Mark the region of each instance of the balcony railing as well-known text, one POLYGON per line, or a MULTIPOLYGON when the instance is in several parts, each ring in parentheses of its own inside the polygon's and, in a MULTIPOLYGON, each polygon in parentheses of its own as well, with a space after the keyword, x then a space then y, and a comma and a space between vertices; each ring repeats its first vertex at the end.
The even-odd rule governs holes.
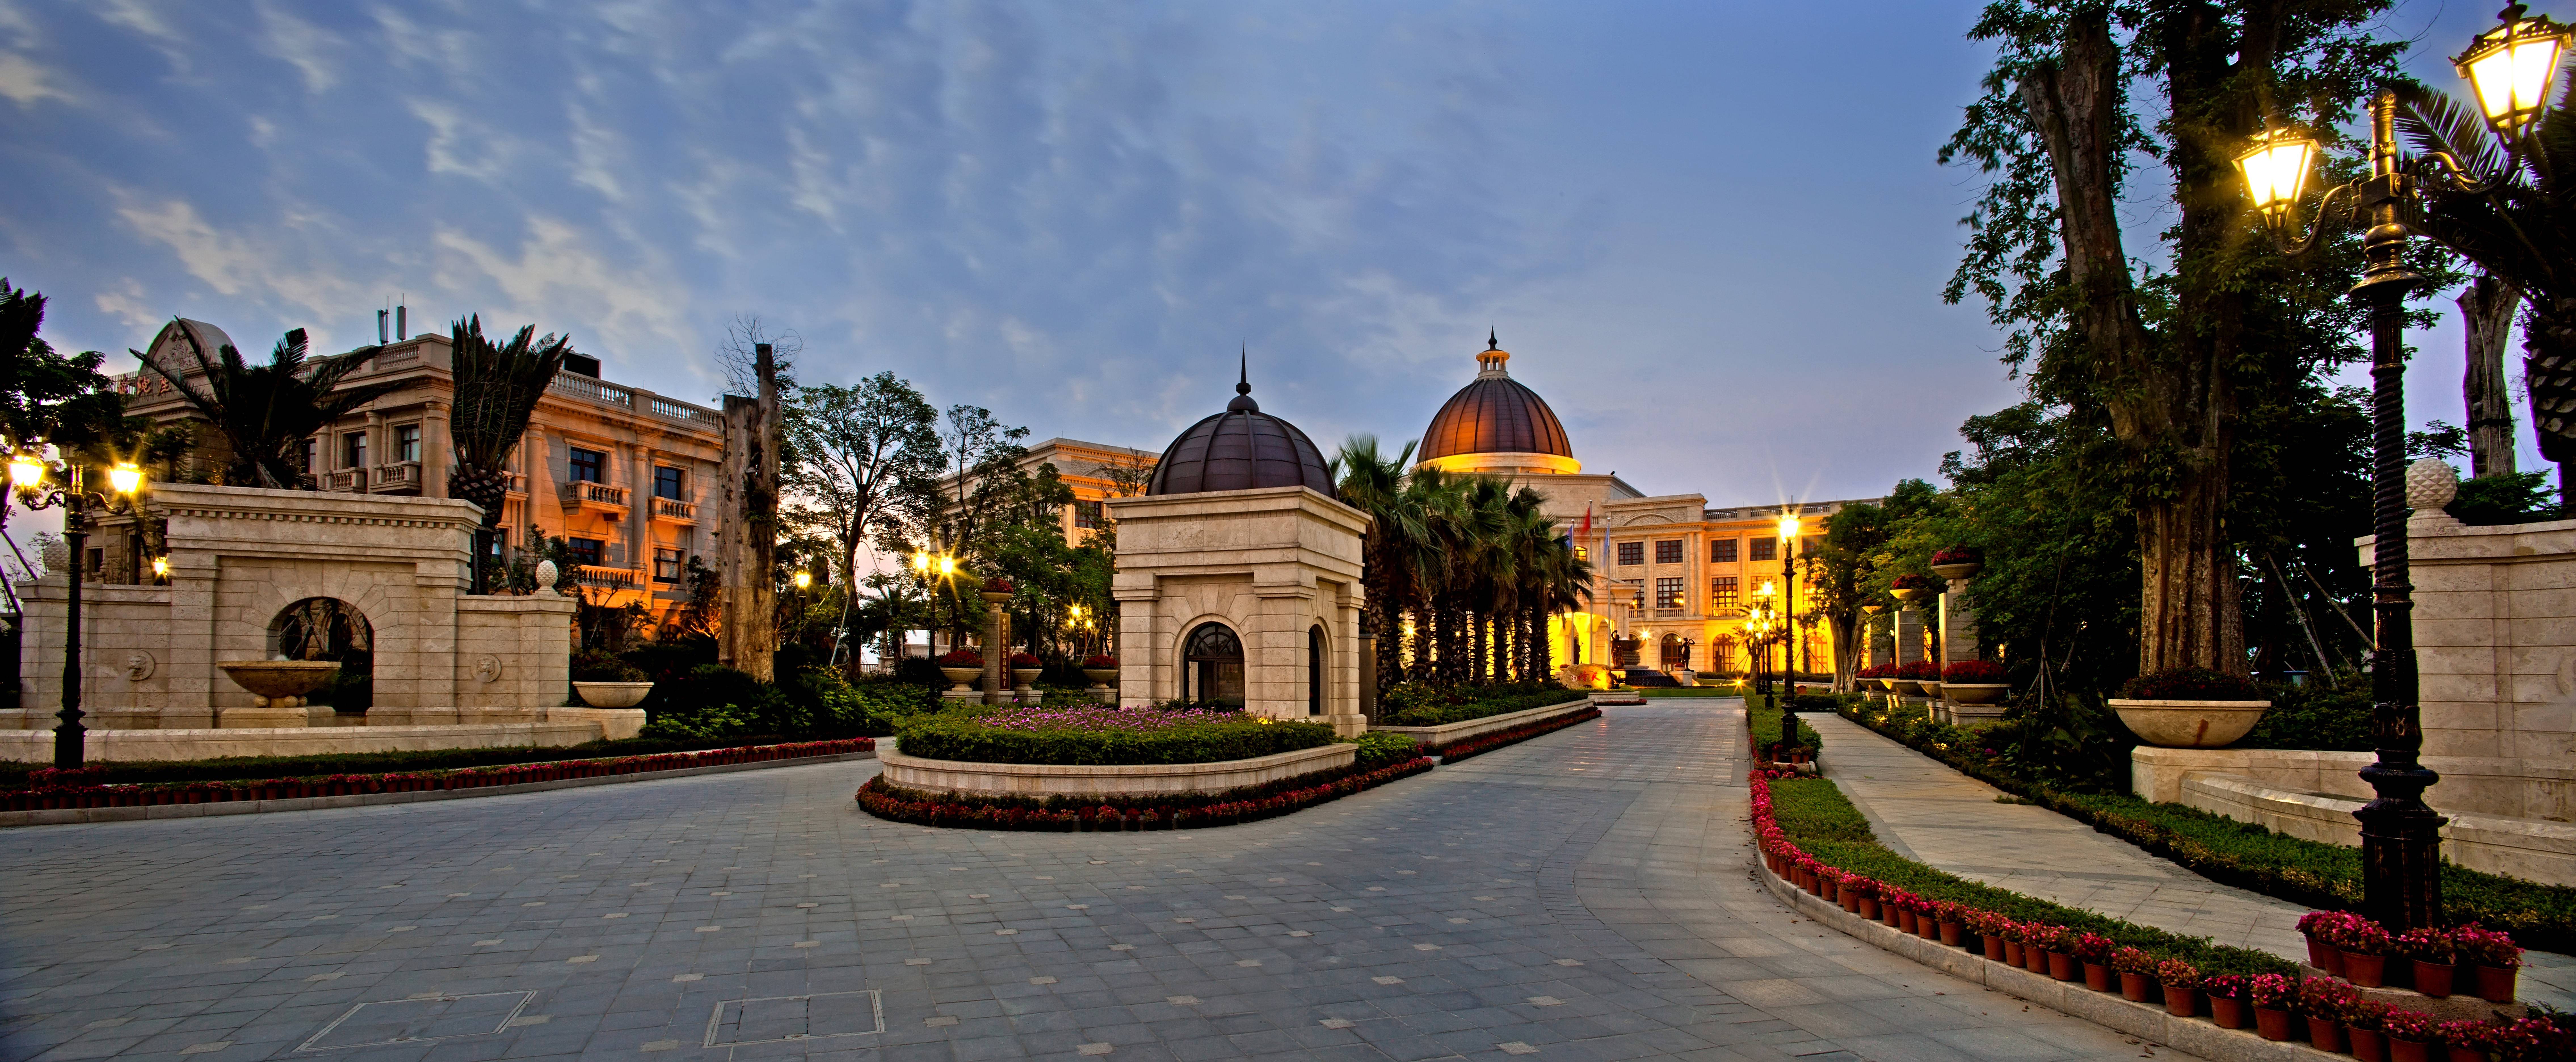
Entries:
POLYGON ((622 510, 627 507, 627 488, 589 481, 573 481, 564 484, 563 491, 566 500, 585 507, 604 507, 622 510))
POLYGON ((645 573, 639 570, 621 568, 602 565, 577 564, 575 574, 576 581, 582 586, 594 589, 613 590, 632 589, 643 585, 645 573))
POLYGON ((633 390, 585 376, 558 374, 548 386, 550 391, 591 401, 633 409, 635 404, 633 390))
POLYGON ((366 493, 368 487, 368 477, 365 469, 344 469, 320 473, 318 478, 322 491, 366 493))
POLYGON ((694 523, 695 519, 693 503, 658 496, 651 499, 651 514, 653 518, 675 522, 694 523))
POLYGON ((424 484, 421 463, 414 461, 380 466, 375 469, 374 481, 371 488, 374 493, 418 493, 424 484))
POLYGON ((579 375, 557 375, 549 386, 550 392, 634 411, 645 412, 657 417, 714 429, 721 425, 721 417, 716 411, 641 391, 645 401, 638 403, 639 392, 631 388, 579 375))
POLYGON ((1688 609, 1675 607, 1660 607, 1654 610, 1655 618, 1664 619, 1683 618, 1687 613, 1688 609))
POLYGON ((711 427, 721 425, 720 416, 713 410, 675 401, 658 396, 651 396, 648 405, 651 413, 669 419, 705 424, 711 427))

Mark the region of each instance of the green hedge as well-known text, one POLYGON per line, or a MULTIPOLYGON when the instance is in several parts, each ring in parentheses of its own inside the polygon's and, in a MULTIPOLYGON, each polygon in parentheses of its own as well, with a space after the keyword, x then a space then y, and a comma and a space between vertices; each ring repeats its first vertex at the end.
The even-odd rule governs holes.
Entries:
POLYGON ((1259 723, 1247 720, 1187 725, 1152 731, 1007 730, 990 727, 970 718, 946 714, 912 719, 898 729, 900 753, 924 758, 973 762, 1063 765, 1145 765, 1202 763, 1253 758, 1329 744, 1335 739, 1331 726, 1311 723, 1259 723))
MULTIPOLYGON (((257 757, 235 757, 190 761, 94 762, 73 776, 52 778, 56 784, 149 784, 212 781, 289 779, 341 774, 366 774, 456 769, 579 759, 618 757, 778 743, 782 738, 761 736, 744 739, 674 740, 639 738, 560 747, 510 747, 257 757)), ((32 773, 51 769, 44 763, 0 763, 0 789, 26 788, 32 773)))
MULTIPOLYGON (((2153 803, 2127 793, 2075 793, 2015 776, 1969 731, 1920 720, 1886 719, 1855 711, 1849 717, 1973 777, 2173 861, 2211 880, 2322 909, 2359 910, 2364 896, 2359 848, 2292 837, 2258 826, 2178 804, 2153 803)), ((2576 887, 2550 885, 2468 869, 2444 862, 2442 885, 2448 919, 2454 923, 2475 922, 2511 933, 2524 947, 2566 953, 2576 950, 2576 887)))
POLYGON ((1565 703, 1582 698, 1584 694, 1578 691, 1555 689, 1479 696, 1463 701, 1402 708, 1384 717, 1383 725, 1402 726, 1437 726, 1565 703))
POLYGON ((1366 732, 1354 738, 1336 740, 1359 745, 1352 768, 1362 772, 1373 770, 1421 757, 1424 753, 1418 741, 1410 736, 1379 732, 1366 732))
POLYGON ((2187 937, 2047 901, 1951 875, 1902 857, 1879 844, 1867 822, 1830 779, 1775 779, 1770 784, 1775 820, 1789 839, 1820 862, 1937 900, 1946 900, 1998 913, 2015 920, 2059 925, 2081 932, 2091 932, 2163 958, 2182 958, 2206 974, 2275 974, 2298 977, 2297 965, 2268 953, 2214 943, 2205 938, 2187 937))
MULTIPOLYGON (((1776 742, 1781 731, 1781 709, 1775 706, 1778 697, 1747 693, 1743 698, 1747 708, 1747 723, 1749 734, 1756 747, 1767 747, 1776 742)), ((1810 727, 1802 721, 1797 727, 1798 743, 1812 757, 1821 749, 1821 737, 1810 727)))

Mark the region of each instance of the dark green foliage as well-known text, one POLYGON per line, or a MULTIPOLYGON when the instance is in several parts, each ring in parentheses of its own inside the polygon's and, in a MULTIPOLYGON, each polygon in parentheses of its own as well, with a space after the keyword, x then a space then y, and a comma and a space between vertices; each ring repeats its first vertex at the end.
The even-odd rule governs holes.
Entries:
POLYGON ((934 661, 921 657, 904 657, 895 665, 894 676, 899 679, 933 691, 946 689, 951 685, 940 672, 939 667, 934 661))
POLYGON ((1436 726, 1564 703, 1584 698, 1585 694, 1545 684, 1440 688, 1409 682, 1393 690, 1382 707, 1384 726, 1436 726))
MULTIPOLYGON (((437 770, 595 758, 629 756, 740 746, 748 742, 733 740, 687 740, 641 737, 564 747, 511 747, 267 757, 233 757, 193 761, 92 762, 78 777, 82 784, 131 784, 296 778, 329 775, 437 770)), ((51 768, 47 763, 0 763, 0 789, 25 787, 30 773, 51 768)))
POLYGON ((2119 696, 2124 699, 2149 700, 2226 701, 2263 699, 2261 692, 2249 678, 2196 667, 2184 667, 2134 677, 2122 686, 2119 696))
POLYGON ((1960 878, 1906 859, 1880 845, 1867 822, 1832 782, 1824 779, 1783 779, 1770 782, 1775 819, 1784 833, 1803 850, 1825 864, 1938 900, 1945 900, 1999 913, 2018 921, 2044 922, 2107 937, 2122 945, 2138 947, 2160 958, 2181 958, 2206 973, 2274 973, 2296 977, 2295 965, 2267 953, 2214 944, 2206 938, 2186 937, 2072 908, 1960 878))
MULTIPOLYGON (((1780 733, 1782 712, 1776 706, 1777 698, 1756 694, 1748 694, 1743 698, 1747 707, 1748 730, 1753 741, 1759 745, 1768 746, 1776 742, 1780 733)), ((1797 729, 1798 745, 1812 757, 1821 748, 1821 739, 1813 729, 1802 721, 1797 729)), ((1828 707, 1817 710, 1833 710, 1828 707)))
POLYGON ((2305 686, 2273 685, 2264 688, 2272 704, 2256 727, 2233 746, 2241 748, 2284 748, 2338 751, 2371 751, 2376 747, 2371 734, 2372 705, 2369 676, 2353 671, 2330 677, 2315 677, 2305 686))
POLYGON ((222 474, 227 485, 294 490, 312 470, 304 467, 303 444, 327 426, 404 384, 397 382, 346 384, 342 381, 372 361, 382 350, 371 345, 336 357, 308 359, 307 333, 302 329, 287 331, 275 347, 268 364, 253 366, 229 343, 211 353, 201 348, 195 331, 183 326, 175 329, 193 353, 194 369, 203 373, 202 388, 185 380, 190 366, 173 370, 137 352, 130 352, 151 372, 163 378, 229 444, 230 460, 222 474))
POLYGON ((653 681, 644 670, 612 654, 597 649, 586 649, 574 656, 571 663, 571 680, 577 682, 603 682, 626 683, 653 681))
POLYGON ((2444 509, 2450 515, 2470 526, 2497 526, 2561 519, 2562 513, 2555 490, 2548 485, 2546 472, 2507 473, 2470 479, 2460 483, 2453 499, 2444 509))
MULTIPOLYGON (((2358 848, 2299 839, 2181 805, 2151 803, 2122 791, 2078 792, 2038 780, 2028 766, 1999 756, 1976 731, 1854 712, 1851 718, 1984 782, 2115 836, 2218 882, 2325 909, 2357 909, 2363 897, 2358 848)), ((2449 917, 2455 922, 2477 922, 2512 933, 2524 946, 2564 952, 2576 946, 2576 887, 2548 885, 2463 868, 2445 862, 2442 885, 2449 917)))
POLYGON ((71 449, 101 441, 118 428, 123 402, 100 369, 105 356, 95 351, 60 356, 39 335, 47 301, 44 295, 11 288, 6 277, 0 277, 0 378, 10 382, 0 390, 0 445, 13 453, 49 442, 71 449))
POLYGON ((1422 755, 1421 747, 1412 737, 1382 732, 1367 732, 1347 741, 1359 745, 1353 767, 1363 772, 1411 760, 1422 755))
POLYGON ((942 713, 908 720, 898 730, 901 753, 922 758, 997 763, 1080 765, 1134 765, 1203 763, 1252 758, 1330 744, 1334 738, 1331 727, 1308 723, 1259 723, 1244 719, 1147 731, 1004 730, 986 726, 969 715, 942 713))
POLYGON ((484 509, 484 528, 498 528, 509 480, 505 463, 508 452, 519 442, 539 402, 571 351, 569 337, 550 333, 536 340, 533 325, 524 326, 505 344, 495 345, 480 331, 479 314, 453 322, 450 353, 454 385, 450 427, 456 462, 449 472, 449 496, 476 503, 484 509))

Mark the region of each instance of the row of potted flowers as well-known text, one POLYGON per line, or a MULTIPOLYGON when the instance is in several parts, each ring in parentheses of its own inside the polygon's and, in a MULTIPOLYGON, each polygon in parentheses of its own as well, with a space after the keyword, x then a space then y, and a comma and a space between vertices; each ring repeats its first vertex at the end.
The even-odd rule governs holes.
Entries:
POLYGON ((1131 807, 1107 804, 1057 809, 983 804, 956 800, 910 798, 895 791, 879 776, 857 790, 856 799, 862 809, 879 818, 918 825, 1049 832, 1105 832, 1183 829, 1234 824, 1275 817, 1432 769, 1435 763, 1426 756, 1361 773, 1253 799, 1213 799, 1196 805, 1131 807))
POLYGON ((125 784, 47 783, 0 793, 0 810, 18 811, 173 805, 333 796, 454 790, 811 757, 873 750, 873 739, 855 739, 430 771, 351 774, 235 781, 125 784))
POLYGON ((2392 934, 2374 920, 2350 912, 2316 911, 2303 916, 2297 925, 2307 942, 2310 965, 2362 987, 2406 987, 2432 998, 2443 998, 2463 989, 2491 1002, 2512 1002, 2522 953, 2508 934, 2471 924, 2449 928, 2427 927, 2392 934))
MULTIPOLYGON (((2448 1050, 2451 1062, 2564 1058, 2576 1049, 2576 1038, 2550 1022, 2534 1018, 2503 1022, 2450 1021, 2364 999, 2354 986, 2325 978, 2293 979, 2276 974, 2203 976, 2194 965, 2179 959, 2160 960, 2146 951, 2054 924, 2017 921, 1999 913, 1933 899, 1819 862, 1790 841, 1773 818, 1769 785, 1773 772, 1755 771, 1752 782, 1752 816, 1765 865, 1784 880, 1857 916, 2061 981, 2083 980, 2088 988, 2163 1006, 2176 1017, 2207 1016, 2221 1028, 2242 1029, 2251 1024, 2260 1036, 2280 1042, 2304 1036, 2317 1049, 2350 1053, 2367 1062, 2426 1062, 2437 1048, 2448 1050)), ((2479 930, 2476 947, 2513 949, 2506 935, 2479 930)), ((2508 958, 2518 964, 2518 948, 2508 958)))
POLYGON ((1530 739, 1543 734, 1598 718, 1602 715, 1598 708, 1588 708, 1581 711, 1475 736, 1427 750, 1449 763, 1530 739))

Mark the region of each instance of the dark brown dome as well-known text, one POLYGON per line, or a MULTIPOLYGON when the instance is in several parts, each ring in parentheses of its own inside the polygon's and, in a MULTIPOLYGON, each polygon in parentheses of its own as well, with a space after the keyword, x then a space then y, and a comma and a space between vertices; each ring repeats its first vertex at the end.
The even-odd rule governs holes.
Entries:
POLYGON ((1240 381, 1226 411, 1200 420, 1174 440, 1160 457, 1146 492, 1149 496, 1296 486, 1303 485, 1331 497, 1335 489, 1322 454, 1302 431, 1283 419, 1263 413, 1249 394, 1249 383, 1240 381))
POLYGON ((1489 341, 1489 349, 1478 356, 1481 369, 1476 379, 1452 396, 1434 417, 1424 437, 1416 460, 1426 461, 1461 454, 1490 453, 1533 453, 1573 458, 1569 438, 1550 406, 1530 389, 1509 377, 1503 366, 1510 356, 1489 341))

